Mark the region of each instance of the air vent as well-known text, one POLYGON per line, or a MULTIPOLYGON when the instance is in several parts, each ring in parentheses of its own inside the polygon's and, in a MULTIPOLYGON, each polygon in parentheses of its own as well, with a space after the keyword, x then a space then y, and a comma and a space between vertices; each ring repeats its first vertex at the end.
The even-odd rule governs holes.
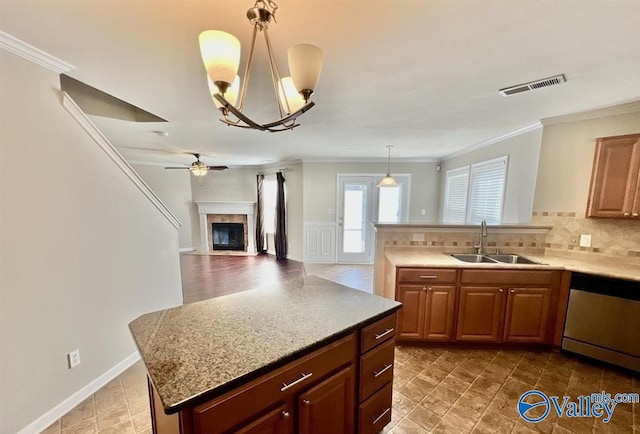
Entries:
POLYGON ((561 74, 556 76, 546 78, 526 83, 508 87, 499 90, 499 93, 504 96, 509 96, 515 94, 545 87, 561 84, 566 81, 564 74, 561 74))

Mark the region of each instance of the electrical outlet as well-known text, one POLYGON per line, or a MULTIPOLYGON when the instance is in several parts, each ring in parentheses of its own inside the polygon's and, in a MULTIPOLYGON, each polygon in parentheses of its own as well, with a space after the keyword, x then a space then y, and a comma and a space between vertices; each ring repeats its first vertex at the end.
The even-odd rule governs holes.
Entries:
POLYGON ((585 234, 587 235, 580 235, 580 241, 579 243, 580 247, 591 247, 591 235, 589 234, 585 234))
POLYGON ((426 215, 426 209, 421 209, 421 215, 424 215, 422 216, 426 215))
POLYGON ((69 369, 71 369, 80 364, 80 351, 77 349, 67 354, 68 360, 69 369))

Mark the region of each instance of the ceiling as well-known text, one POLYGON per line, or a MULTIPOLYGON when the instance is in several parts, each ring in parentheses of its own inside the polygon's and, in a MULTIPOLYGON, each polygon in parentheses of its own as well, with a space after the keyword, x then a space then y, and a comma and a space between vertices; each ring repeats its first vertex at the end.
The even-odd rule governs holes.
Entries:
MULTIPOLYGON (((253 5, 252 0, 0 0, 0 29, 76 67, 68 75, 169 121, 165 123, 139 123, 92 116, 93 121, 130 162, 187 163, 193 159, 183 152, 200 152, 208 164, 259 165, 282 161, 386 160, 388 144, 393 144, 392 160, 432 161, 529 126, 543 119, 640 99, 640 0, 278 0, 277 23, 269 28, 279 66, 286 76, 286 49, 293 44, 307 42, 321 46, 325 54, 322 75, 313 98, 317 106, 298 119, 302 125, 290 132, 270 133, 228 127, 217 121, 218 113, 210 97, 198 46, 198 34, 205 29, 219 29, 232 33, 242 41, 244 65, 251 29, 244 12, 253 5), (500 88, 562 73, 566 75, 567 83, 506 98, 497 93, 500 88), (169 132, 168 136, 153 134, 153 130, 169 132)), ((260 123, 274 120, 277 116, 263 42, 259 41, 245 111, 260 123)))

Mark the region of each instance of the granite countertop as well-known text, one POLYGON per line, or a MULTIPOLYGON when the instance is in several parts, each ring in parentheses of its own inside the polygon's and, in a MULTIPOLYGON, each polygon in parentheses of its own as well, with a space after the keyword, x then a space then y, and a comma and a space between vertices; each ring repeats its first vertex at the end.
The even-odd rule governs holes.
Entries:
POLYGON ((597 254, 587 254, 548 250, 544 253, 517 253, 541 264, 511 264, 489 263, 469 263, 457 260, 447 253, 432 251, 415 251, 398 251, 386 252, 385 256, 394 266, 415 267, 471 268, 492 269, 498 268, 519 269, 553 269, 566 270, 629 280, 640 281, 640 258, 633 258, 618 256, 609 256, 597 254))
POLYGON ((204 395, 225 391, 257 375, 275 368, 365 324, 371 320, 397 310, 401 306, 398 302, 340 285, 327 280, 311 276, 156 312, 143 315, 129 324, 130 329, 148 372, 167 413, 174 413, 204 395))

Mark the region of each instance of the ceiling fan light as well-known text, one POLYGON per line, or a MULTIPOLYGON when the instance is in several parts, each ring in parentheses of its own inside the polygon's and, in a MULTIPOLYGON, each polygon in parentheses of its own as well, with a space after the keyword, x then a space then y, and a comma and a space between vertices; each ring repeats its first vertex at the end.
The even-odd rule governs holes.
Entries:
POLYGON ((205 166, 193 166, 189 169, 193 175, 197 177, 201 177, 206 175, 209 169, 205 166))
POLYGON ((395 180, 388 172, 384 178, 382 178, 382 179, 378 185, 378 187, 395 187, 398 185, 396 180, 395 180))
POLYGON ((226 32, 215 30, 208 30, 203 32, 199 36, 199 42, 202 59, 210 79, 219 89, 222 94, 225 90, 217 82, 223 83, 230 87, 236 76, 240 60, 240 41, 234 36, 226 32))
POLYGON ((289 48, 288 53, 288 58, 289 70, 297 91, 301 93, 307 93, 309 96, 316 88, 322 68, 323 52, 321 48, 311 44, 298 44, 289 48))
MULTIPOLYGON (((227 101, 233 105, 235 105, 237 101, 239 93, 240 83, 240 79, 238 75, 236 75, 231 87, 229 87, 224 95, 224 97, 227 101)), ((208 84, 210 93, 213 100, 217 108, 221 108, 222 104, 216 100, 213 96, 220 93, 218 88, 211 79, 212 78, 208 77, 208 84)))
POLYGON ((278 86, 279 90, 279 97, 282 105, 286 110, 288 101, 288 113, 292 113, 300 109, 305 105, 305 101, 301 94, 297 90, 293 81, 292 77, 283 77, 280 81, 278 86))

